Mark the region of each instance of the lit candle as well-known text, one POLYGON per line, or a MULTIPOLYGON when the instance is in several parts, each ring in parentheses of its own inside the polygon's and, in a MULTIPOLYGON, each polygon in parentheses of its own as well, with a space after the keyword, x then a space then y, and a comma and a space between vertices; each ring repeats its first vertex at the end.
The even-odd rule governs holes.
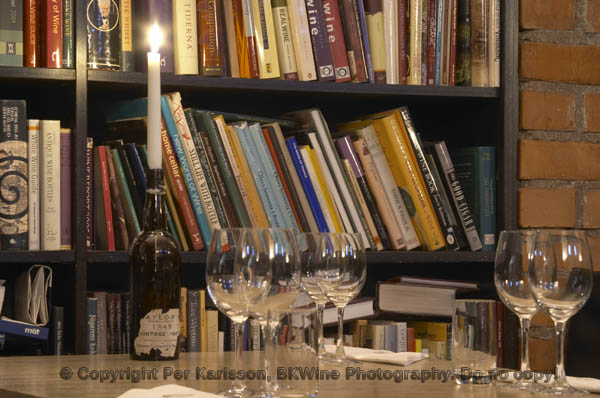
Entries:
POLYGON ((162 164, 161 147, 161 99, 160 76, 160 55, 158 51, 162 38, 162 34, 157 24, 154 24, 150 31, 149 37, 151 50, 147 55, 148 59, 148 96, 147 101, 148 105, 147 138, 148 165, 149 169, 160 169, 162 164))

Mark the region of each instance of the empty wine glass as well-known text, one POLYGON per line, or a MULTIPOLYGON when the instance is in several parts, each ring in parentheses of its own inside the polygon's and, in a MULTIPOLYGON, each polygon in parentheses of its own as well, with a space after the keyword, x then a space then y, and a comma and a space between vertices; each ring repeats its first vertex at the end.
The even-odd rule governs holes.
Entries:
MULTIPOLYGON (((280 310, 289 308, 296 298, 300 291, 299 259, 295 239, 295 234, 289 229, 247 229, 242 236, 240 263, 239 290, 243 300, 246 304, 250 315, 254 317, 259 323, 264 339, 265 348, 272 344, 271 336, 267 332, 268 314, 270 310, 280 310)), ((274 395, 268 377, 254 396, 268 397, 274 395)), ((270 362, 265 354, 265 372, 270 376, 270 362)), ((271 318, 271 327, 276 329, 278 322, 275 318, 271 318)))
MULTIPOLYGON (((528 334, 531 320, 537 311, 538 307, 530 288, 529 279, 529 263, 532 258, 536 235, 534 230, 513 230, 511 231, 501 231, 496 252, 494 271, 494 281, 498 295, 504 304, 514 313, 518 316, 521 330, 521 336, 520 369, 522 373, 530 369, 528 350, 528 334)), ((509 388, 526 389, 532 385, 532 381, 523 379, 517 383, 509 385, 509 388)))
POLYGON ((557 357, 554 384, 550 387, 539 387, 535 391, 564 395, 572 395, 578 391, 567 383, 564 364, 565 325, 569 318, 579 311, 583 306, 591 294, 593 280, 591 255, 585 232, 574 230, 550 230, 538 232, 532 259, 529 266, 530 284, 533 295, 540 306, 547 311, 555 325, 557 342, 557 357))
MULTIPOLYGON (((243 325, 248 316, 247 306, 236 289, 235 282, 238 271, 236 262, 241 250, 240 246, 243 230, 242 228, 214 229, 206 256, 206 277, 207 291, 218 309, 231 320, 235 331, 235 357, 234 368, 238 369, 243 346, 243 325)), ((242 380, 234 379, 230 388, 219 393, 228 397, 244 397, 250 394, 242 380)))

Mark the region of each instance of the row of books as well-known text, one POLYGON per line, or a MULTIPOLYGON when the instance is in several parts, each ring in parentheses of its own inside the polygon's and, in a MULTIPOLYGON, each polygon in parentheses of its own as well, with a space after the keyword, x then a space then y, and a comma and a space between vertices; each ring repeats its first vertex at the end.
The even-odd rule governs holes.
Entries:
POLYGON ((75 0, 11 0, 0 3, 0 44, 3 48, 0 52, 0 65, 11 66, 41 67, 54 68, 74 68, 75 10, 75 0))
POLYGON ((0 197, 0 250, 70 250, 72 245, 71 226, 71 146, 72 134, 70 129, 62 127, 59 120, 49 120, 27 119, 26 100, 0 100, 0 112, 2 119, 0 130, 0 177, 2 181, 3 193, 0 197))
POLYGON ((161 47, 161 71, 178 74, 270 79, 275 78, 306 81, 366 82, 382 84, 500 86, 500 0, 149 0, 110 2, 104 9, 93 1, 88 9, 88 66, 92 68, 131 71, 136 69, 144 72, 146 65, 148 26, 158 21, 165 38, 161 47))
MULTIPOLYGON (((495 229, 494 200, 495 193, 493 148, 486 147, 487 161, 482 169, 477 162, 465 162, 464 180, 471 187, 468 195, 463 192, 444 142, 422 143, 407 108, 403 107, 339 125, 332 134, 324 117, 317 108, 292 112, 277 119, 195 109, 184 109, 178 92, 162 96, 163 141, 163 161, 166 177, 169 228, 184 250, 203 250, 210 240, 213 229, 223 227, 288 227, 297 231, 328 232, 360 232, 367 248, 374 250, 426 249, 479 250, 483 240, 489 250, 493 249, 495 229), (477 194, 486 173, 486 193, 477 194), (475 222, 468 207, 481 211, 475 222), (470 205, 464 197, 472 198, 477 204, 470 205), (470 174, 471 166, 479 168, 470 174)), ((95 231, 95 249, 125 249, 139 230, 144 180, 145 149, 132 143, 122 143, 119 138, 145 140, 146 98, 117 104, 106 112, 110 136, 116 139, 94 149, 94 156, 88 155, 88 192, 96 192, 88 201, 89 231, 95 231)))

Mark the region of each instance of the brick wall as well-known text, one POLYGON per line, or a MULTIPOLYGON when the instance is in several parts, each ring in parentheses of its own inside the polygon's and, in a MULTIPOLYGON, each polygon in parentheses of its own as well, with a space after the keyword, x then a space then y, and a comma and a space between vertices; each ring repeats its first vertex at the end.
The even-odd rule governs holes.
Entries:
POLYGON ((520 0, 520 35, 519 68, 520 84, 519 181, 519 225, 524 228, 588 228, 593 236, 591 241, 596 271, 600 271, 600 169, 600 0, 520 0))
MULTIPOLYGON (((519 153, 519 225, 524 228, 581 228, 590 230, 595 271, 600 270, 600 0, 520 0, 520 40, 519 63, 520 88, 519 153)), ((553 370, 555 361, 555 342, 532 339, 530 349, 532 369, 553 370)), ((533 325, 552 325, 545 313, 537 313, 533 325)))

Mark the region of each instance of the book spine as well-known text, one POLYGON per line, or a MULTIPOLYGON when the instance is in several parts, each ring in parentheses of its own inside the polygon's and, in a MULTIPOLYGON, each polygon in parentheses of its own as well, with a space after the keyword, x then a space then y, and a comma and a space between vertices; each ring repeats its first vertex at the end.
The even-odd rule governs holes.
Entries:
POLYGON ((446 245, 451 250, 459 250, 460 248, 456 232, 442 203, 440 191, 444 187, 438 187, 433 177, 429 166, 427 162, 421 141, 415 127, 409 111, 407 107, 401 107, 399 113, 408 134, 409 141, 422 176, 431 202, 444 236, 446 245))
POLYGON ((63 41, 62 66, 64 68, 74 68, 74 36, 73 23, 75 14, 74 5, 74 0, 63 0, 63 14, 62 37, 63 41))
POLYGON ((482 183, 482 191, 479 196, 480 206, 479 225, 480 239, 483 246, 482 250, 487 251, 495 251, 496 247, 496 197, 495 174, 495 151, 494 147, 480 147, 479 162, 480 178, 479 182, 482 183))
MULTIPOLYGON (((195 75, 199 73, 198 33, 196 0, 173 0, 173 27, 174 49, 174 73, 180 75, 184 75, 188 74, 195 75)), ((207 2, 199 1, 199 3, 203 5, 207 2)), ((204 60, 201 57, 200 63, 204 60)))
POLYGON ((113 148, 112 151, 114 167, 116 172, 116 178, 120 194, 123 204, 123 209, 125 217, 128 236, 130 241, 140 233, 140 227, 131 195, 131 193, 127 185, 123 166, 118 149, 113 148))
POLYGON ((91 250, 94 246, 94 202, 94 175, 93 177, 94 169, 93 162, 94 158, 93 155, 93 138, 87 136, 86 141, 85 164, 85 218, 86 240, 86 248, 91 250))
POLYGON ((316 67, 319 81, 331 81, 335 80, 335 73, 333 64, 333 60, 326 27, 322 0, 305 0, 309 29, 311 36, 311 40, 316 67))
POLYGON ((120 0, 120 39, 121 48, 120 57, 120 70, 124 72, 131 72, 135 71, 134 33, 133 32, 133 15, 132 0, 120 0))
POLYGON ((223 1, 223 23, 225 31, 225 43, 227 50, 227 76, 235 78, 241 78, 237 45, 236 36, 236 28, 233 7, 233 1, 223 1))
POLYGON ((398 67, 399 69, 399 84, 403 85, 407 84, 407 78, 409 75, 409 67, 410 63, 409 56, 410 56, 409 49, 410 48, 409 31, 410 22, 407 4, 407 0, 398 0, 398 51, 399 63, 398 67))
POLYGON ((295 56, 297 65, 299 80, 304 81, 317 80, 317 74, 309 27, 305 0, 287 0, 288 8, 290 30, 295 52, 295 56))
POLYGON ((232 17, 233 17, 237 51, 240 73, 240 77, 245 78, 251 78, 249 53, 248 52, 248 46, 246 42, 246 38, 243 14, 242 0, 232 0, 232 17))
POLYGON ((467 205, 461 185, 456 176, 455 171, 444 141, 440 141, 434 145, 436 157, 436 161, 439 163, 440 169, 446 182, 448 190, 452 198, 464 232, 471 251, 480 250, 482 246, 468 205, 467 205))
POLYGON ((427 85, 434 85, 435 83, 436 48, 437 36, 436 38, 437 30, 437 12, 439 0, 429 0, 429 6, 427 22, 427 85))
POLYGON ((86 342, 87 354, 92 355, 97 355, 97 304, 98 299, 95 297, 87 297, 87 313, 86 342))
POLYGON ((286 144, 295 167, 306 196, 319 231, 320 232, 329 232, 321 207, 318 201, 302 156, 301 154, 295 137, 290 137, 286 139, 286 144))
POLYGON ((199 71, 201 75, 208 76, 222 76, 224 72, 223 57, 223 47, 221 31, 222 30, 221 3, 216 0, 197 0, 198 43, 199 71))
POLYGON ((4 1, 2 4, 2 11, 0 15, 0 41, 2 44, 2 49, 0 52, 0 65, 11 66, 23 66, 23 57, 24 53, 23 48, 24 25, 23 0, 17 1, 4 1))
MULTIPOLYGON (((125 143, 123 146, 127 158, 131 166, 133 176, 134 176, 133 180, 135 181, 135 187, 137 191, 137 195, 140 199, 140 203, 144 204, 143 203, 143 198, 145 198, 146 182, 146 178, 143 164, 140 155, 134 143, 125 143)), ((140 220, 142 215, 140 211, 140 220)))
POLYGON ((93 295, 97 300, 97 308, 96 327, 97 343, 96 347, 97 351, 97 354, 108 354, 107 337, 107 294, 104 292, 94 292, 93 295))
POLYGON ((341 15, 338 1, 334 0, 323 0, 323 8, 327 32, 330 45, 335 73, 335 82, 344 82, 351 81, 351 76, 349 63, 347 54, 341 15))
POLYGON ((99 146, 99 155, 103 197, 105 221, 107 237, 107 250, 116 250, 115 227, 113 219, 113 212, 111 203, 111 199, 108 164, 108 159, 105 146, 99 146))
POLYGON ((40 175, 40 195, 41 201, 40 216, 41 226, 40 228, 41 250, 60 250, 60 208, 61 204, 60 191, 60 123, 61 122, 57 121, 41 120, 40 175))
POLYGON ((127 231, 126 221, 123 206, 122 200, 118 186, 116 172, 114 163, 113 154, 109 146, 104 146, 108 168, 108 177, 110 189, 110 202, 113 218, 113 225, 115 236, 116 250, 126 250, 129 245, 129 237, 127 231))
POLYGON ((361 40, 359 23, 353 0, 340 0, 339 3, 341 16, 344 29, 344 36, 351 74, 353 82, 365 82, 368 80, 365 57, 361 40))
POLYGON ((275 35, 275 29, 273 21, 273 14, 270 0, 252 0, 252 7, 257 48, 257 52, 259 67, 259 74, 261 79, 277 78, 280 77, 279 58, 275 35))
MULTIPOLYGON (((87 40, 88 44, 87 63, 89 69, 120 70, 120 62, 121 44, 119 35, 120 33, 121 15, 117 1, 110 1, 108 10, 104 9, 98 1, 92 0, 87 0, 86 14, 87 16, 87 40)), ((102 6, 106 5, 108 3, 103 3, 102 6)))
POLYGON ((489 40, 488 33, 489 15, 488 10, 489 0, 470 0, 471 34, 470 46, 471 52, 471 81, 473 87, 485 87, 489 86, 489 63, 488 52, 489 40))
POLYGON ((122 338, 123 342, 124 352, 128 354, 131 352, 130 342, 131 326, 131 308, 130 297, 129 292, 121 293, 122 313, 122 338))
POLYGON ((51 68, 62 68, 62 21, 63 15, 62 4, 62 0, 44 0, 41 7, 42 13, 41 19, 42 25, 41 39, 42 51, 41 66, 51 68))
POLYGON ((449 68, 449 86, 455 86, 456 66, 456 46, 457 24, 457 0, 450 0, 451 4, 450 27, 450 45, 449 68))
POLYGON ((368 80, 370 83, 374 83, 374 72, 372 64, 371 52, 370 47, 370 41, 366 23, 366 16, 364 6, 364 2, 361 0, 356 0, 354 4, 358 18, 359 30, 360 36, 360 40, 363 47, 363 54, 364 54, 368 80))
POLYGON ((219 352, 219 341, 218 318, 219 312, 216 310, 207 310, 206 313, 207 344, 207 352, 219 352))
POLYGON ((199 303, 198 307, 200 316, 199 314, 200 344, 200 352, 207 352, 207 335, 206 312, 206 291, 200 288, 199 293, 199 303))
POLYGON ((437 7, 436 14, 437 18, 436 23, 436 33, 435 56, 435 67, 434 85, 438 86, 441 85, 441 79, 443 51, 443 42, 444 28, 443 30, 444 22, 444 5, 447 0, 437 0, 437 7))
POLYGON ((321 209, 323 209, 323 214, 325 221, 327 224, 328 231, 333 232, 341 232, 339 225, 339 222, 335 222, 333 216, 333 205, 330 198, 326 198, 324 190, 326 187, 317 174, 315 167, 316 161, 314 161, 314 155, 311 156, 312 149, 307 145, 304 145, 299 148, 309 179, 314 189, 315 195, 321 209))
POLYGON ((28 215, 29 227, 28 232, 29 246, 29 250, 40 250, 40 120, 31 119, 27 121, 28 139, 28 202, 29 210, 28 215))
POLYGON ((409 13, 410 17, 410 74, 408 84, 415 85, 421 85, 421 69, 422 47, 422 35, 420 34, 422 30, 422 0, 410 0, 410 9, 409 13))
POLYGON ((278 54, 278 58, 281 77, 286 80, 298 80, 298 71, 296 63, 296 59, 291 34, 288 10, 286 0, 272 0, 272 9, 274 28, 278 54))
POLYGON ((125 178, 124 181, 125 187, 129 193, 134 206, 134 210, 138 220, 142 220, 144 201, 144 196, 139 196, 139 189, 138 185, 142 184, 142 182, 136 180, 130 158, 126 152, 125 145, 120 139, 110 143, 112 147, 117 150, 125 178))
POLYGON ((107 350, 108 354, 117 354, 116 331, 116 304, 114 300, 114 294, 107 294, 106 299, 107 304, 106 307, 107 314, 106 316, 107 320, 106 324, 107 350))
POLYGON ((259 78, 260 76, 257 47, 254 24, 252 6, 252 0, 241 0, 243 16, 243 20, 245 39, 247 50, 251 78, 259 78))
POLYGON ((371 57, 373 62, 374 76, 376 84, 397 84, 397 48, 392 47, 398 44, 394 41, 392 31, 397 29, 397 25, 392 22, 393 13, 392 10, 394 0, 386 0, 383 2, 375 0, 367 0, 365 3, 365 9, 371 49, 371 57))
POLYGON ((168 134, 171 140, 174 151, 177 156, 178 163, 181 168, 182 173, 192 207, 202 238, 205 243, 210 242, 211 232, 207 217, 204 211, 201 198, 195 184, 191 169, 186 156, 184 146, 177 130, 173 116, 172 116, 166 96, 161 96, 161 107, 163 119, 168 134))
POLYGON ((67 128, 60 128, 60 195, 61 199, 60 212, 61 223, 60 244, 61 250, 70 250, 72 246, 71 227, 71 183, 72 161, 71 155, 72 135, 71 130, 67 128))
POLYGON ((470 49, 470 0, 458 0, 457 5, 457 24, 456 61, 456 71, 455 82, 457 86, 471 86, 470 49))
POLYGON ((40 52, 40 0, 25 0, 23 5, 24 11, 24 36, 23 40, 24 46, 24 66, 29 67, 41 67, 40 52))
POLYGON ((52 348, 51 353, 54 355, 63 355, 64 351, 63 347, 64 345, 64 307, 60 306, 52 306, 52 332, 53 336, 52 343, 52 348))
POLYGON ((421 59, 420 63, 421 67, 421 85, 427 85, 427 58, 428 50, 427 52, 428 24, 428 16, 429 6, 430 0, 420 0, 422 4, 421 5, 421 29, 420 33, 421 37, 421 59))
MULTIPOLYGON (((160 47, 161 63, 160 71, 163 73, 174 73, 173 32, 173 15, 172 0, 148 0, 148 19, 146 22, 146 29, 149 28, 148 24, 158 23, 160 27, 162 35, 162 42, 160 47)), ((148 36, 146 30, 143 35, 138 35, 138 41, 142 41, 145 45, 148 41, 141 39, 148 36)), ((147 50, 142 52, 145 60, 147 50)), ((147 62, 142 62, 141 66, 143 65, 147 67, 147 62)))
MULTIPOLYGON (((189 251, 190 248, 179 213, 175 204, 171 190, 171 183, 167 182, 165 185, 165 190, 167 202, 167 227, 177 242, 182 251, 189 251)), ((169 182, 169 177, 164 178, 169 182)))
POLYGON ((489 37, 489 67, 490 87, 500 87, 501 37, 501 0, 490 0, 489 9, 490 14, 489 21, 490 30, 489 37))
POLYGON ((97 250, 107 250, 107 236, 105 219, 103 198, 102 179, 100 168, 100 149, 98 146, 93 148, 93 159, 92 163, 93 171, 93 189, 92 193, 93 209, 93 248, 97 250))
POLYGON ((202 250, 208 242, 204 241, 201 235, 190 200, 185 183, 181 174, 181 170, 178 163, 177 158, 166 130, 163 125, 161 132, 162 144, 162 153, 163 159, 166 164, 167 172, 167 180, 170 184, 173 195, 177 203, 187 231, 193 250, 202 250))
POLYGON ((115 333, 114 337, 115 341, 116 351, 117 354, 124 354, 124 349, 122 335, 122 319, 123 315, 122 306, 121 294, 119 293, 112 294, 115 305, 115 333))

